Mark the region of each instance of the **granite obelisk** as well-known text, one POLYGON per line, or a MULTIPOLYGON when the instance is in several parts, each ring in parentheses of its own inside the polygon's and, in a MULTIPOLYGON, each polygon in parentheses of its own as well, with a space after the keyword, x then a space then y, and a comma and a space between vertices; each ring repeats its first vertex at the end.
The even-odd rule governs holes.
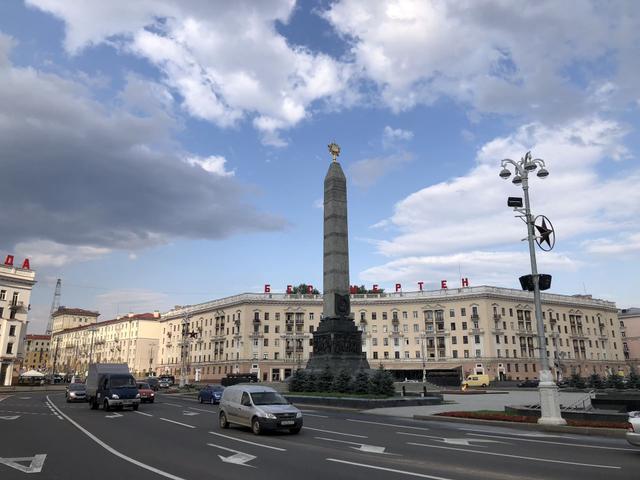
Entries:
POLYGON ((306 368, 313 371, 322 371, 328 366, 335 371, 343 369, 354 372, 360 369, 370 369, 362 350, 361 333, 355 325, 350 305, 349 259, 348 238, 346 178, 337 158, 340 152, 339 146, 333 143, 328 146, 333 159, 324 180, 324 207, 323 314, 318 328, 313 335, 313 352, 306 368))

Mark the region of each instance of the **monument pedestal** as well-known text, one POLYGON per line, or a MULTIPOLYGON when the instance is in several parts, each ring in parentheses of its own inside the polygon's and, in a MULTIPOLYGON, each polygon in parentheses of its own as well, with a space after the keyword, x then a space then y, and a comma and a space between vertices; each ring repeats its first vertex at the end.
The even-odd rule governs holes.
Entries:
POLYGON ((313 352, 305 369, 318 373, 325 370, 327 366, 336 374, 343 369, 355 374, 360 369, 369 370, 369 365, 365 355, 362 351, 361 344, 361 332, 357 328, 352 320, 348 318, 324 318, 320 323, 319 328, 313 333, 313 352))

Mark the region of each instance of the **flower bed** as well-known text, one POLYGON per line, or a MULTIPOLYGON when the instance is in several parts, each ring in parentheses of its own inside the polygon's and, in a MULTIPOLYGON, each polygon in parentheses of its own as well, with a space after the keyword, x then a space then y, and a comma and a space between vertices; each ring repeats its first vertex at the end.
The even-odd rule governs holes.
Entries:
MULTIPOLYGON (((500 421, 520 423, 537 423, 539 417, 512 414, 495 411, 452 411, 438 413, 435 415, 450 417, 500 421)), ((600 428, 626 429, 626 422, 595 421, 583 420, 577 420, 567 419, 567 426, 581 427, 600 428)))

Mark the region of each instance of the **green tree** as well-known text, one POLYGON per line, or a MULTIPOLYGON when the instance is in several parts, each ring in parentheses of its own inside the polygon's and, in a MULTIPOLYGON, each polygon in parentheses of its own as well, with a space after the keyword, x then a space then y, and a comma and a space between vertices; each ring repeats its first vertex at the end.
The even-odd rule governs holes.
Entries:
POLYGON ((327 365, 320 375, 317 381, 317 390, 320 392, 329 392, 332 386, 333 382, 333 374, 330 367, 327 365))
POLYGON ((381 365, 371 378, 370 389, 370 393, 377 395, 389 396, 393 396, 395 394, 394 381, 392 374, 384 369, 385 368, 381 365))
POLYGON ((627 388, 640 388, 640 377, 635 367, 635 366, 631 365, 629 373, 628 378, 627 388))
POLYGON ((318 390, 317 385, 317 375, 312 372, 306 372, 305 375, 304 390, 302 391, 310 392, 314 392, 318 390))
POLYGON ((588 383, 590 388, 597 389, 599 389, 603 388, 603 382, 601 378, 597 373, 593 373, 589 378, 588 383))
POLYGON ((363 370, 359 370, 355 378, 353 387, 353 391, 358 394, 367 394, 370 390, 370 378, 368 373, 363 370))
POLYGON ((334 379, 333 382, 332 391, 343 393, 348 393, 351 389, 351 375, 347 370, 343 369, 339 373, 334 379))
MULTIPOLYGON (((307 294, 309 293, 308 289, 309 285, 302 283, 297 286, 292 287, 292 293, 295 294, 307 294)), ((319 294, 319 292, 316 288, 312 288, 312 294, 319 294)))
POLYGON ((359 294, 369 294, 384 293, 384 289, 383 288, 379 288, 375 291, 372 289, 368 289, 363 285, 359 286, 354 286, 354 292, 352 293, 359 294))
POLYGON ((306 384, 306 372, 302 369, 297 369, 292 376, 289 382, 289 391, 294 392, 301 392, 305 390, 306 384))
POLYGON ((585 388, 585 382, 583 378, 577 373, 573 373, 570 378, 569 383, 571 387, 578 388, 585 388))

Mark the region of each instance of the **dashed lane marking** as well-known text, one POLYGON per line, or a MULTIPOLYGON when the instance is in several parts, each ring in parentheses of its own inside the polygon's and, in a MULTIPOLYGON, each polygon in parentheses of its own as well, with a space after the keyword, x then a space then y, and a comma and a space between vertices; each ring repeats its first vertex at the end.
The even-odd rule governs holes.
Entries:
POLYGON ((23 411, 5 410, 0 410, 0 414, 5 413, 13 413, 29 415, 51 415, 51 413, 47 412, 29 412, 23 411))
POLYGON ((210 434, 229 439, 244 443, 250 444, 256 446, 274 450, 279 451, 286 451, 286 449, 257 443, 245 440, 222 434, 209 431, 210 434))
POLYGON ((184 408, 185 405, 178 404, 172 403, 164 402, 165 405, 168 405, 176 407, 184 408))
POLYGON ((345 436, 360 438, 368 438, 367 436, 354 434, 338 432, 334 431, 326 430, 305 426, 304 428, 305 430, 309 430, 321 432, 328 433, 345 436))
POLYGON ((316 414, 312 414, 305 412, 303 412, 305 416, 321 418, 329 418, 328 416, 316 414))
MULTIPOLYGON (((152 472, 172 480, 185 480, 184 478, 174 475, 146 464, 127 456, 116 450, 85 429, 65 414, 54 405, 54 408, 74 426, 103 448, 116 456, 126 461, 152 472)), ((50 400, 47 395, 47 400, 50 400)))
POLYGON ((595 468, 612 469, 621 469, 620 466, 603 465, 582 463, 542 458, 516 455, 493 452, 490 452, 485 450, 481 451, 459 448, 441 446, 407 442, 408 445, 420 446, 428 448, 433 448, 458 451, 469 453, 474 453, 484 455, 488 455, 536 461, 548 463, 552 463, 570 465, 595 468))
POLYGON ((372 465, 353 462, 338 459, 330 458, 326 458, 327 461, 345 464, 355 466, 372 469, 389 472, 405 475, 431 479, 434 480, 452 480, 444 477, 435 476, 414 472, 406 471, 384 467, 376 466, 372 465))
POLYGON ((347 421, 361 423, 379 425, 384 426, 388 426, 396 428, 403 428, 416 430, 423 431, 429 431, 430 429, 429 428, 409 426, 405 425, 393 424, 385 423, 370 421, 351 419, 347 419, 347 421))
POLYGON ((218 412, 215 412, 210 410, 202 409, 195 407, 188 407, 189 409, 196 410, 198 411, 212 414, 217 415, 218 412))
POLYGON ((160 420, 183 426, 183 427, 192 428, 197 428, 195 426, 179 422, 165 418, 162 418, 161 416, 160 420))
POLYGON ((136 411, 134 412, 140 415, 148 416, 149 417, 153 417, 153 415, 151 414, 139 411, 136 411))
POLYGON ((54 408, 53 402, 50 400, 48 396, 47 395, 47 400, 45 401, 45 405, 51 410, 52 414, 56 416, 59 420, 63 420, 63 417, 58 413, 57 408, 58 407, 54 408))
POLYGON ((637 449, 617 447, 609 447, 605 446, 593 445, 574 443, 558 442, 542 440, 527 439, 515 437, 507 437, 495 435, 469 433, 466 435, 481 436, 479 437, 498 438, 519 441, 541 443, 558 445, 567 446, 572 446, 586 448, 591 448, 611 450, 628 451, 633 451, 637 452, 637 449))

